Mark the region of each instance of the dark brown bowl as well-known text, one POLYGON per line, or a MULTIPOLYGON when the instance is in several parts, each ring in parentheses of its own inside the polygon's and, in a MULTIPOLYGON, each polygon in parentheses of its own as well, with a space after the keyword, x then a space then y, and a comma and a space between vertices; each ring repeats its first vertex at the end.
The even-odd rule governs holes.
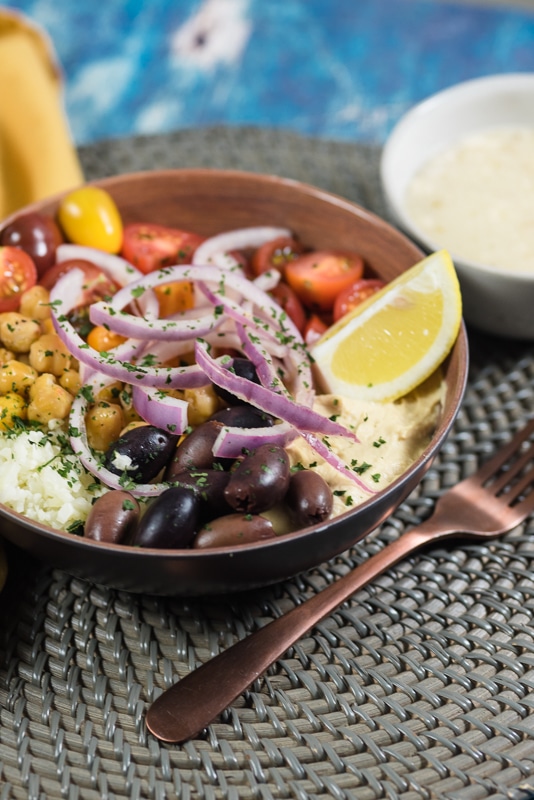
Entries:
MULTIPOLYGON (((467 337, 463 327, 445 366, 446 395, 442 416, 430 444, 412 466, 387 489, 334 520, 270 540, 233 549, 189 550, 142 549, 94 542, 35 523, 0 504, 0 533, 35 556, 79 577, 124 590, 165 595, 202 595, 242 590, 279 581, 313 567, 341 553, 382 523, 420 482, 443 443, 455 419, 465 392, 468 363, 467 337)), ((270 224, 290 227, 306 245, 319 249, 350 249, 360 252, 375 273, 388 282, 422 258, 422 253, 406 236, 363 208, 319 189, 287 179, 232 171, 198 169, 139 173, 114 177, 96 182, 112 194, 126 222, 152 222, 195 230, 205 235, 240 227, 270 224)), ((59 197, 32 205, 30 209, 54 213, 59 197)))

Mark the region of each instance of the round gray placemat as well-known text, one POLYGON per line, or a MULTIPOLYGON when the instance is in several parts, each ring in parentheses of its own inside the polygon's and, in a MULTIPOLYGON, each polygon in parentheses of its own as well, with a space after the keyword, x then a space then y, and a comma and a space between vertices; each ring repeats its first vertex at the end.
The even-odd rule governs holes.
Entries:
MULTIPOLYGON (((428 515, 438 495, 466 475, 517 429, 534 410, 532 345, 495 340, 470 332, 472 362, 466 399, 449 439, 419 488, 376 533, 331 562, 284 583, 261 590, 219 598, 169 599, 132 595, 93 585, 35 562, 14 548, 9 549, 10 579, 0 598, 0 800, 135 798, 210 798, 371 800, 375 798, 475 800, 489 797, 524 800, 529 795, 518 788, 534 772, 534 523, 530 521, 502 538, 481 544, 465 542, 427 550, 406 560, 362 590, 297 644, 202 735, 181 746, 162 745, 146 732, 143 719, 148 702, 200 663, 320 589, 428 515)), ((377 148, 307 139, 280 131, 247 129, 185 131, 161 137, 105 142, 80 151, 88 179, 130 170, 187 166, 216 166, 282 174, 319 185, 382 213, 377 148)))

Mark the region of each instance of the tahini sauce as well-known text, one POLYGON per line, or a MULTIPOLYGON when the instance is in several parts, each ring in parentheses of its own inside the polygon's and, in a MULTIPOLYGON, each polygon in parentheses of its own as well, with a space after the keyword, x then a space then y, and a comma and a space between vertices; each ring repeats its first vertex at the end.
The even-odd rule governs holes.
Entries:
POLYGON ((413 222, 438 246, 447 248, 454 255, 484 264, 516 271, 534 272, 534 127, 489 129, 466 137, 455 146, 430 159, 416 175, 407 190, 406 209, 413 222))

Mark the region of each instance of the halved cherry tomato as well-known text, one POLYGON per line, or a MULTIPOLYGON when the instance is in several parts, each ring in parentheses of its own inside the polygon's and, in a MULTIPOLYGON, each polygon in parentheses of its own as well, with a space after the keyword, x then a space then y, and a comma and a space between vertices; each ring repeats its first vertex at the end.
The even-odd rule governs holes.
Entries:
POLYGON ((37 269, 31 257, 18 247, 8 246, 1 246, 0 251, 0 312, 13 311, 19 308, 21 294, 35 285, 37 278, 37 269))
POLYGON ((195 250, 205 240, 201 236, 192 232, 171 228, 153 223, 141 224, 136 223, 125 226, 122 249, 122 256, 145 274, 164 267, 180 264, 190 263, 195 250))
POLYGON ((334 322, 339 319, 361 303, 366 300, 385 286, 385 282, 379 279, 360 279, 340 293, 334 302, 333 315, 334 322))
POLYGON ((301 333, 304 329, 306 322, 306 313, 296 293, 285 283, 285 282, 280 281, 269 293, 283 309, 301 333))
POLYGON ((306 345, 310 346, 316 342, 326 331, 329 327, 323 319, 316 314, 312 314, 307 321, 303 333, 303 337, 306 345))
POLYGON ((287 263, 294 260, 303 253, 303 248, 301 244, 291 237, 279 237, 257 248, 252 257, 252 270, 256 276, 272 268, 277 268, 283 275, 287 263))
POLYGON ((286 265, 285 270, 285 279, 298 295, 301 301, 311 310, 330 311, 338 294, 361 277, 363 273, 364 265, 362 257, 357 254, 338 251, 315 251, 300 256, 286 265))
POLYGON ((86 186, 75 190, 66 195, 60 203, 58 210, 58 221, 63 231, 70 241, 78 244, 97 248, 112 253, 117 253, 121 247, 123 235, 123 227, 121 217, 114 200, 108 192, 95 186, 86 186))
POLYGON ((87 305, 115 294, 119 287, 109 276, 93 263, 87 260, 81 259, 70 259, 57 264, 46 272, 39 281, 46 289, 50 290, 62 276, 74 268, 82 269, 85 277, 81 295, 78 301, 78 305, 87 305))

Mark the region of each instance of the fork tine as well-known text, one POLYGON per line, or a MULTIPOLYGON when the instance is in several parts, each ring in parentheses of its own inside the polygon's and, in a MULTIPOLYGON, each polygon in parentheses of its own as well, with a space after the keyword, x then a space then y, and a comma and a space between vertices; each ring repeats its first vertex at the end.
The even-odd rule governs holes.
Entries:
POLYGON ((534 512, 534 490, 528 496, 518 503, 511 507, 511 510, 517 514, 516 523, 514 524, 518 524, 528 517, 532 513, 534 512))
MULTIPOLYGON (((496 495, 502 491, 507 485, 511 484, 512 479, 516 477, 534 457, 534 443, 532 443, 528 449, 523 453, 506 469, 487 487, 496 495)), ((532 469, 527 474, 521 481, 526 487, 532 480, 532 469)), ((511 488, 516 489, 514 484, 511 488)))
POLYGON ((478 483, 483 484, 503 466, 526 440, 534 433, 534 417, 516 434, 514 438, 498 451, 495 455, 482 465, 476 473, 472 476, 478 483))

